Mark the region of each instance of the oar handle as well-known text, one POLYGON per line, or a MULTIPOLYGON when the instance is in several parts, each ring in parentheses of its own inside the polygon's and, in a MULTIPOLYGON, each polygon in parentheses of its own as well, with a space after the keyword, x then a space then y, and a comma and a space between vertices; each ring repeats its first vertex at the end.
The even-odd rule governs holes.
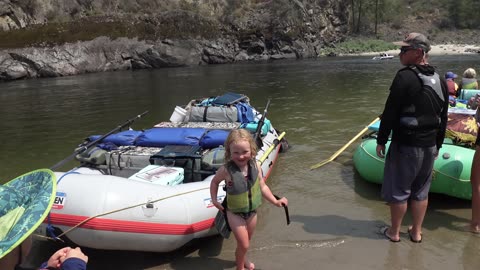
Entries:
MULTIPOLYGON (((286 205, 282 203, 283 207, 285 211, 287 225, 291 224, 290 223, 290 220, 288 206, 286 206, 286 205)), ((278 201, 280 198, 280 197, 274 194, 274 196, 278 201)))

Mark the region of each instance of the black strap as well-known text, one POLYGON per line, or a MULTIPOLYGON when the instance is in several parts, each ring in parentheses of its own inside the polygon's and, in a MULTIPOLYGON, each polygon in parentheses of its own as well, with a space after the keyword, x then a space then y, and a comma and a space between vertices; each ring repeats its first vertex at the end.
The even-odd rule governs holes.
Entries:
POLYGON ((207 105, 204 110, 203 117, 203 122, 207 122, 207 111, 209 107, 207 105))
MULTIPOLYGON (((448 90, 448 86, 446 87, 442 87, 443 81, 442 83, 442 78, 439 76, 442 92, 443 95, 446 102, 447 101, 448 103, 449 97, 448 90)), ((414 72, 419 80, 422 86, 424 85, 422 79, 421 79, 419 74, 421 73, 415 65, 412 65, 407 67, 408 68, 414 72)), ((443 112, 443 108, 442 106, 442 110, 443 112)), ((435 71, 434 71, 435 73, 437 72, 435 71)))

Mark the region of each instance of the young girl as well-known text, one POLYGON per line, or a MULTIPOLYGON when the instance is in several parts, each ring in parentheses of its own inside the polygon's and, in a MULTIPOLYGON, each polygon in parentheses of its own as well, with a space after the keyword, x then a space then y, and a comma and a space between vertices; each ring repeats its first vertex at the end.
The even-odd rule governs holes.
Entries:
POLYGON ((225 180, 227 196, 227 209, 226 213, 229 224, 237 242, 237 246, 235 254, 236 258, 236 269, 239 270, 247 269, 251 270, 255 268, 254 264, 246 258, 246 254, 249 247, 251 238, 255 229, 257 221, 256 209, 260 206, 262 200, 262 196, 267 200, 278 207, 288 204, 288 200, 284 197, 278 200, 274 196, 262 177, 261 166, 255 160, 257 152, 256 145, 250 132, 244 129, 232 130, 225 142, 225 164, 219 168, 211 183, 210 188, 211 198, 214 204, 219 210, 224 211, 222 204, 217 201, 217 195, 219 183, 225 180))

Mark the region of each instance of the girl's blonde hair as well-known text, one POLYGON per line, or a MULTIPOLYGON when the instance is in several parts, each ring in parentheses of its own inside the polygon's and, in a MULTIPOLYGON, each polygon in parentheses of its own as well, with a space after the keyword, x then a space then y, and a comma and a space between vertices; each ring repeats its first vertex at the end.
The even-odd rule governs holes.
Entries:
POLYGON ((463 77, 468 78, 475 78, 476 76, 476 72, 473 68, 469 68, 465 70, 463 74, 463 77))
POLYGON ((231 157, 230 146, 233 142, 234 143, 244 140, 249 142, 252 158, 255 158, 257 154, 257 147, 251 134, 248 130, 244 129, 235 129, 230 132, 226 140, 224 145, 225 147, 225 154, 224 159, 225 164, 226 164, 231 161, 231 157))

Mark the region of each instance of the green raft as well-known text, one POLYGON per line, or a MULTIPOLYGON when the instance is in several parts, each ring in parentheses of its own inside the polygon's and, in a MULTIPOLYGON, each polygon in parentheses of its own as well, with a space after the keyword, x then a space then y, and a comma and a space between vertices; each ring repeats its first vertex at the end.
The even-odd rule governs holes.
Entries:
MULTIPOLYGON (((432 184, 430 190, 431 193, 438 193, 447 195, 458 198, 471 200, 471 191, 470 178, 471 168, 474 150, 456 145, 448 144, 444 143, 440 151, 438 158, 434 164, 434 171, 432 184)), ((370 137, 363 140, 356 150, 353 157, 354 165, 362 178, 369 182, 381 184, 383 180, 384 166, 384 159, 378 157, 376 153, 376 139, 370 137)), ((388 150, 390 142, 387 142, 386 149, 388 150)))

